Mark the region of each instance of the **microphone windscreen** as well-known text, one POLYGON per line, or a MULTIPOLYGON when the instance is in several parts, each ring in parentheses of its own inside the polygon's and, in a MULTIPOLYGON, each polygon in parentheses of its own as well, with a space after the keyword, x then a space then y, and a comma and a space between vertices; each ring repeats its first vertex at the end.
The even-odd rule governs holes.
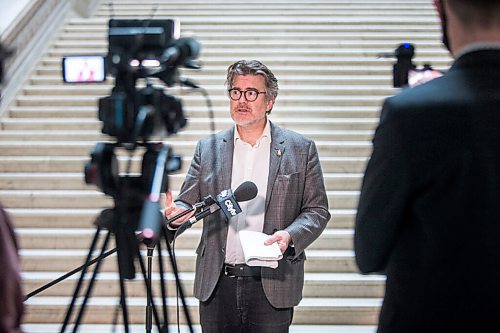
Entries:
POLYGON ((254 182, 249 181, 245 181, 240 185, 237 188, 234 192, 234 196, 235 198, 238 202, 242 202, 250 200, 256 197, 258 191, 257 187, 254 182))

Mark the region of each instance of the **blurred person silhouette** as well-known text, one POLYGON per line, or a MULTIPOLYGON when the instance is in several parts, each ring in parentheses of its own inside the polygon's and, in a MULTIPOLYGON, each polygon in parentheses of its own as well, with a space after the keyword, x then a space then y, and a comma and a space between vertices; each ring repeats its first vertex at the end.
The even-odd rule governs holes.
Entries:
MULTIPOLYGON (((0 202, 0 333, 16 333, 21 332, 21 318, 24 310, 23 303, 24 296, 23 294, 21 277, 20 272, 20 263, 18 253, 18 248, 13 226, 6 211, 0 202)), ((0 86, 3 80, 4 60, 8 57, 12 55, 13 51, 0 44, 0 86)))
POLYGON ((354 245, 357 265, 362 273, 383 273, 387 276, 385 294, 379 318, 378 332, 418 333, 447 332, 500 332, 500 88, 500 0, 436 0, 434 3, 442 25, 443 41, 455 60, 449 71, 441 77, 402 92, 385 100, 373 141, 373 151, 364 176, 356 219, 354 245))
POLYGON ((18 248, 12 224, 7 214, 0 202, 0 332, 5 333, 14 333, 21 332, 21 319, 23 312, 23 295, 20 272, 20 264, 17 250, 18 248))

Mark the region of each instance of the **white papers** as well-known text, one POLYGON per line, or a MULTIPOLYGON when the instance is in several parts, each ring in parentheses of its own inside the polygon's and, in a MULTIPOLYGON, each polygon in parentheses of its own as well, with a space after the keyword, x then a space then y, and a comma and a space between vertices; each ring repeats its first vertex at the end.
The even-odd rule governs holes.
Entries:
POLYGON ((273 268, 278 267, 278 262, 283 256, 277 243, 274 243, 268 246, 264 245, 265 240, 269 238, 269 235, 259 232, 243 230, 239 232, 240 240, 245 258, 246 264, 250 266, 261 266, 273 268))

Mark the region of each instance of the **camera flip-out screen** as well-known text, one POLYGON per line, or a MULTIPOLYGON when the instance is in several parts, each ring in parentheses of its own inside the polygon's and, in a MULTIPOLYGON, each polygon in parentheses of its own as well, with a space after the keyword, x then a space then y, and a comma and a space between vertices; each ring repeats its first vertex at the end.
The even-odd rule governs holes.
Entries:
POLYGON ((63 76, 64 82, 71 83, 89 83, 102 82, 106 80, 105 60, 103 56, 92 55, 94 56, 68 56, 63 58, 63 76))

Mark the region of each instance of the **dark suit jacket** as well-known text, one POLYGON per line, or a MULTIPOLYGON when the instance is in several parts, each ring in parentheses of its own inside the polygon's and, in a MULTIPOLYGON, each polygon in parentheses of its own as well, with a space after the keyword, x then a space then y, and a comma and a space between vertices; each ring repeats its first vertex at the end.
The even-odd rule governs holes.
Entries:
POLYGON ((385 271, 387 277, 385 297, 380 315, 379 332, 500 332, 500 50, 483 50, 469 53, 457 59, 447 74, 426 84, 405 91, 385 101, 373 143, 373 153, 367 168, 362 188, 355 228, 355 249, 357 264, 363 273, 385 271))
MULTIPOLYGON (((326 193, 320 163, 314 142, 294 132, 277 127, 271 123, 271 135, 270 168, 268 182, 264 228, 263 233, 271 234, 275 231, 285 229, 291 234, 294 247, 289 247, 277 269, 262 268, 262 284, 267 297, 271 304, 278 308, 295 306, 301 301, 304 276, 304 249, 312 243, 322 232, 330 218, 326 193)), ((214 195, 231 186, 234 127, 199 141, 189 170, 177 200, 192 205, 208 194, 214 195)), ((197 256, 194 290, 195 296, 202 301, 206 301, 212 293, 220 276, 224 260, 228 223, 222 212, 218 212, 204 219, 202 236, 196 252, 197 256)))

